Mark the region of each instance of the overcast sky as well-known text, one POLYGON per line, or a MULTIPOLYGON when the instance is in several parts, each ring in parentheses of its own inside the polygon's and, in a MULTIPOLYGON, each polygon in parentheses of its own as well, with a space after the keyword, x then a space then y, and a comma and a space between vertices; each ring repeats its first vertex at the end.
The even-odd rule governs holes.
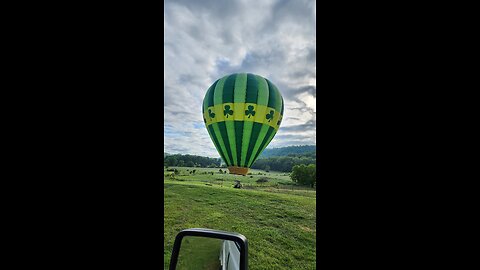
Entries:
POLYGON ((202 114, 202 102, 208 87, 218 79, 231 73, 242 72, 252 73, 265 77, 276 85, 284 98, 285 106, 284 117, 280 128, 268 148, 296 145, 315 144, 316 132, 316 24, 315 1, 311 0, 234 0, 164 0, 164 150, 169 153, 192 154, 213 157, 219 156, 204 126, 202 114))

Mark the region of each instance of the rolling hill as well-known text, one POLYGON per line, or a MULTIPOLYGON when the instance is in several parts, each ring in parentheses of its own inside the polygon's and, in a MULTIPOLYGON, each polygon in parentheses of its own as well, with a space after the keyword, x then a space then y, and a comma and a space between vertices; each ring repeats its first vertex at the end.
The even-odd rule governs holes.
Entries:
POLYGON ((274 148, 270 149, 266 148, 259 157, 260 158, 278 157, 283 156, 287 156, 293 154, 302 154, 314 152, 316 151, 316 145, 305 145, 301 146, 291 146, 278 148, 274 148))

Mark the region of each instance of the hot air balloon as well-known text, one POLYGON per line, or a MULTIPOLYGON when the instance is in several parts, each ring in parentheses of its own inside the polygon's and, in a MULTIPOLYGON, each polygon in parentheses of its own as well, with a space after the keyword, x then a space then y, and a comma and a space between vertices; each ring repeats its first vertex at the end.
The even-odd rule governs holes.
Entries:
POLYGON ((248 73, 239 73, 225 76, 214 82, 207 91, 204 99, 202 108, 204 121, 209 134, 216 148, 231 174, 246 175, 248 170, 258 157, 271 141, 278 130, 283 117, 284 105, 283 99, 277 87, 267 79, 260 76, 248 73))

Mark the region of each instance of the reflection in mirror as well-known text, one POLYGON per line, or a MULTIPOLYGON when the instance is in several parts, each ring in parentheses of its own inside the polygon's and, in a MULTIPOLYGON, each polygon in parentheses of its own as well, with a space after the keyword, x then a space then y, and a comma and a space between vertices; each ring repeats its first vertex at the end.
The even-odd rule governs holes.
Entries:
POLYGON ((222 247, 220 255, 221 268, 219 269, 226 270, 239 270, 240 268, 240 246, 235 242, 227 240, 223 241, 222 247))
POLYGON ((177 270, 239 270, 240 256, 239 245, 232 241, 218 239, 205 237, 189 236, 185 236, 182 240, 180 248, 179 255, 176 267, 177 270))

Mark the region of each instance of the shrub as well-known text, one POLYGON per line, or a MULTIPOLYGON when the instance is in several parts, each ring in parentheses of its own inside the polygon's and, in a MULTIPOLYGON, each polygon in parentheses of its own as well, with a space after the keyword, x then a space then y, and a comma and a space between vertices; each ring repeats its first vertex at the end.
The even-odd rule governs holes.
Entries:
POLYGON ((261 178, 255 181, 258 183, 264 183, 269 181, 268 178, 264 177, 261 178))

